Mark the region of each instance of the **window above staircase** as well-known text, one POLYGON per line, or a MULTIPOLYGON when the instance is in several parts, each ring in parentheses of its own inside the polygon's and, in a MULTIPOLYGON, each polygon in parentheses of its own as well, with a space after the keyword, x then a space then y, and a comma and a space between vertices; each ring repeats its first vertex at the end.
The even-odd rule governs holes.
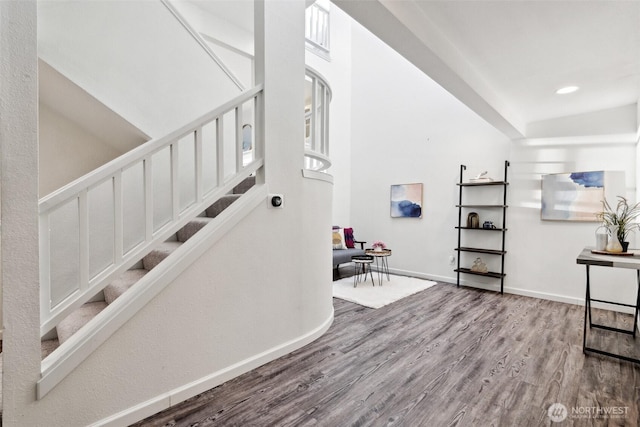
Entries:
POLYGON ((330 60, 330 15, 329 11, 330 5, 330 0, 318 0, 306 9, 305 20, 306 18, 305 26, 306 48, 310 51, 327 60, 330 60))

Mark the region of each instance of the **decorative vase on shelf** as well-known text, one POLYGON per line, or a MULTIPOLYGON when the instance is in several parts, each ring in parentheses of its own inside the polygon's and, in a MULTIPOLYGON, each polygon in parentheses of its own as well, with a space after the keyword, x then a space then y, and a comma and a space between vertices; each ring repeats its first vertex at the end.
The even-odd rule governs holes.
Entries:
POLYGON ((608 231, 605 226, 600 226, 596 231, 596 250, 601 251, 605 251, 608 241, 608 231), (600 230, 603 229, 605 230, 600 230))
POLYGON ((609 240, 605 249, 609 252, 615 253, 619 253, 623 251, 622 245, 618 239, 617 233, 618 231, 618 226, 609 226, 609 240))
POLYGON ((475 272, 482 273, 487 273, 488 269, 486 265, 479 256, 474 262, 470 269, 475 272))
POLYGON ((373 250, 376 252, 381 252, 386 246, 384 242, 377 240, 372 243, 373 250))

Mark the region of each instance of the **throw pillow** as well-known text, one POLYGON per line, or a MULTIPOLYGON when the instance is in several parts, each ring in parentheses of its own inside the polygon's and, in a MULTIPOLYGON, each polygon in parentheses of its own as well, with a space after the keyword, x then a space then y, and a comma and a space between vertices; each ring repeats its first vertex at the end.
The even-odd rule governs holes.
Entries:
POLYGON ((345 228, 343 229, 344 233, 345 244, 347 248, 355 248, 355 245, 353 233, 353 229, 351 228, 345 228))
POLYGON ((343 229, 332 230, 332 239, 333 249, 345 249, 344 240, 344 233, 343 229))

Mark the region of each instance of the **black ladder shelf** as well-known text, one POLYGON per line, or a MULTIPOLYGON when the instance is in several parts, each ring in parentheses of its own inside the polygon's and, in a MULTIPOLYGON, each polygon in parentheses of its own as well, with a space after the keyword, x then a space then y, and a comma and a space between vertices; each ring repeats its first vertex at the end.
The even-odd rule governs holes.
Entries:
POLYGON ((458 252, 457 261, 457 268, 454 270, 457 274, 457 286, 460 286, 460 274, 470 274, 500 279, 500 291, 502 295, 504 291, 504 279, 506 275, 504 272, 504 262, 506 253, 505 246, 506 231, 507 191, 508 182, 507 180, 509 161, 505 161, 504 170, 504 181, 464 182, 464 172, 466 169, 466 165, 460 165, 460 179, 457 184, 459 187, 459 202, 456 206, 459 212, 458 217, 458 226, 454 228, 458 229, 458 244, 455 250, 458 252), (467 226, 464 226, 462 222, 463 211, 470 208, 485 209, 493 209, 502 211, 502 220, 500 226, 496 228, 483 228, 481 224, 479 228, 467 226), (503 190, 503 204, 463 204, 463 189, 477 187, 487 187, 490 186, 501 186, 503 190), (475 271, 470 268, 465 268, 461 267, 461 252, 475 253, 500 256, 500 271, 496 272, 492 271, 484 272, 475 271), (462 234, 468 230, 501 233, 501 248, 494 249, 462 246, 462 234))

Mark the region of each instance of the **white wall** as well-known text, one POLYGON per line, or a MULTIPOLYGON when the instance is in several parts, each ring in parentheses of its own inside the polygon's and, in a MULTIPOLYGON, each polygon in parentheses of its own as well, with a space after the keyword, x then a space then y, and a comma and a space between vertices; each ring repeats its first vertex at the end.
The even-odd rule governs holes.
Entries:
POLYGON ((115 149, 110 145, 72 121, 64 117, 45 105, 39 104, 39 196, 44 196, 61 187, 124 153, 115 149))
POLYGON ((195 41, 160 1, 136 1, 132 2, 110 1, 79 2, 75 1, 38 1, 38 51, 41 58, 108 107, 153 138, 158 138, 186 124, 238 94, 239 90, 195 41))
MULTIPOLYGON (((2 276, 4 329, 3 334, 2 398, 3 402, 2 424, 6 426, 27 425, 21 422, 24 412, 28 411, 35 394, 35 385, 40 373, 39 292, 38 213, 38 167, 37 114, 38 110, 36 17, 36 1, 0 2, 0 133, 1 228, 0 241, 2 252, 0 271, 2 276)), ((44 417, 40 425, 48 423, 44 417)))
POLYGON ((554 138, 563 137, 589 136, 602 135, 606 137, 609 135, 621 135, 627 133, 635 133, 637 127, 636 123, 637 109, 637 105, 633 104, 600 111, 592 112, 529 123, 526 134, 527 138, 541 138, 550 137, 554 138))
POLYGON ((234 19, 227 19, 227 14, 231 13, 243 16, 251 16, 253 9, 252 2, 235 3, 218 1, 210 3, 175 1, 173 5, 185 18, 194 29, 201 35, 208 45, 240 82, 247 88, 253 86, 253 58, 254 52, 252 28, 241 28, 234 19))
POLYGON ((333 224, 348 227, 352 224, 351 211, 351 136, 352 132, 351 119, 351 25, 352 19, 336 6, 331 3, 330 8, 331 15, 330 20, 331 60, 328 61, 307 50, 305 63, 325 77, 331 88, 333 94, 330 109, 329 152, 332 163, 329 173, 334 176, 333 205, 333 224))
POLYGON ((253 22, 249 19, 252 15, 254 9, 252 1, 218 0, 214 2, 206 1, 171 1, 172 5, 179 11, 198 32, 251 56, 254 56, 253 22))
POLYGON ((508 140, 431 80, 420 71, 358 25, 354 23, 352 37, 352 108, 351 199, 352 225, 358 239, 367 241, 382 240, 394 251, 389 265, 394 269, 451 281, 455 274, 449 260, 457 243, 457 186, 460 164, 466 164, 470 176, 487 169, 494 178, 502 177, 504 161, 509 157, 510 144, 508 140), (391 218, 389 205, 390 185, 406 183, 424 183, 423 219, 391 218))
MULTIPOLYGON (((540 220, 540 180, 543 173, 601 170, 625 171, 626 189, 621 192, 634 201, 636 190, 636 149, 624 134, 618 142, 613 136, 566 135, 566 127, 558 137, 541 140, 510 141, 358 24, 353 23, 351 38, 351 149, 348 166, 337 162, 331 172, 336 176, 351 172, 351 187, 345 191, 337 179, 334 193, 347 192, 345 203, 334 206, 334 218, 350 217, 358 239, 370 241, 383 240, 394 250, 389 266, 398 272, 433 278, 453 283, 457 280, 448 257, 456 255, 458 186, 460 163, 468 166, 464 177, 471 177, 486 169, 494 179, 502 179, 504 160, 510 160, 506 240, 505 291, 573 303, 584 301, 584 268, 576 264, 575 259, 584 246, 595 244, 596 223, 552 222, 540 220), (404 183, 424 183, 423 219, 392 219, 389 214, 389 185, 404 183)), ((592 269, 594 284, 613 281, 614 285, 593 289, 604 299, 633 300, 634 280, 630 272, 592 269)), ((461 283, 489 289, 498 289, 499 282, 462 274, 461 283)), ((484 261, 494 267, 500 258, 482 255, 484 261)), ((501 215, 482 211, 480 216, 496 221, 501 215)), ((463 266, 479 255, 463 254, 463 266)), ((501 197, 490 190, 482 190, 490 197, 501 197)), ((497 236, 488 246, 501 245, 497 236)), ((341 42, 333 37, 332 47, 341 42)), ((629 109, 621 109, 626 118, 629 109)))
MULTIPOLYGON (((595 231, 599 223, 544 221, 540 220, 540 180, 542 174, 578 171, 603 170, 624 171, 626 184, 620 195, 628 197, 631 201, 635 200, 636 164, 636 145, 627 143, 585 144, 565 143, 561 137, 553 141, 526 140, 514 142, 512 152, 512 175, 510 188, 509 229, 507 268, 509 274, 508 285, 512 292, 580 304, 584 299, 585 267, 576 264, 576 257, 585 246, 595 246, 595 231)), ((602 268, 592 268, 593 293, 608 299, 618 300, 622 302, 635 300, 635 274, 631 271, 602 268)), ((636 240, 632 240, 631 247, 637 247, 636 240)))

